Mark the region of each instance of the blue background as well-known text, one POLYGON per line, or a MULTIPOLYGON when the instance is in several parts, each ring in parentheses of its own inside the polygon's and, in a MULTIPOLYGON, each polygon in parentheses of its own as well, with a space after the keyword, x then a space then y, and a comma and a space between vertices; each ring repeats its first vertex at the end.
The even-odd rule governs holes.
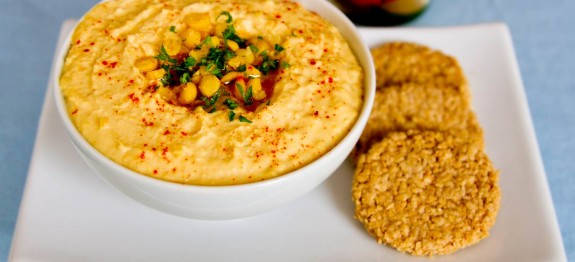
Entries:
MULTIPOLYGON (((575 171, 575 77, 575 0, 433 0, 429 10, 408 26, 457 25, 496 21, 504 21, 510 26, 548 178, 568 258, 575 261, 575 171)), ((0 260, 5 260, 8 254, 31 153, 33 148, 38 119, 43 101, 51 63, 61 23, 69 17, 79 17, 98 0, 0 0, 0 97, 0 260)))

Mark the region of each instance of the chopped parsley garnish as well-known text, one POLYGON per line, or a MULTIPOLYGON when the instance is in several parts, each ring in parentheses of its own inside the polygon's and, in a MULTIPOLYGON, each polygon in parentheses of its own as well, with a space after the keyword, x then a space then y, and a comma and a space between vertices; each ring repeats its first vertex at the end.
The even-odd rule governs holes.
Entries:
POLYGON ((160 80, 163 85, 167 87, 172 87, 171 84, 173 83, 173 79, 174 80, 170 70, 170 66, 168 65, 162 65, 162 69, 164 69, 165 73, 163 77, 160 80))
POLYGON ((229 98, 228 98, 224 101, 224 105, 226 105, 229 109, 233 110, 237 108, 239 106, 237 102, 229 98))
POLYGON ((187 84, 189 82, 190 76, 189 72, 187 72, 183 73, 180 77, 180 83, 183 84, 187 84))
POLYGON ((224 43, 226 40, 230 40, 235 42, 239 44, 237 45, 244 46, 245 44, 245 40, 241 39, 236 33, 235 29, 233 25, 228 25, 227 27, 222 34, 222 35, 224 39, 224 43))
POLYGON ((252 100, 253 96, 253 93, 252 86, 249 86, 245 93, 243 87, 241 84, 237 83, 236 84, 236 88, 237 88, 239 93, 243 100, 244 104, 249 105, 250 105, 254 102, 252 100))
POLYGON ((291 66, 288 62, 284 61, 281 62, 281 67, 284 69, 286 69, 290 67, 291 66))
POLYGON ((249 45, 249 47, 253 54, 255 55, 259 53, 259 49, 254 45, 253 44, 249 45))
POLYGON ((191 67, 195 66, 197 62, 195 58, 190 56, 188 57, 184 60, 184 63, 185 67, 191 67))
POLYGON ((264 40, 263 36, 259 35, 258 37, 257 35, 257 39, 262 40, 264 40))
POLYGON ((252 121, 241 115, 239 117, 239 121, 242 122, 248 123, 252 123, 252 121))
POLYGON ((211 43, 212 39, 211 36, 207 36, 195 49, 197 50, 201 50, 202 46, 206 44, 211 43))
POLYGON ((252 86, 249 86, 243 98, 246 105, 251 105, 253 102, 253 91, 252 86))
POLYGON ((278 44, 276 44, 275 43, 274 48, 277 53, 283 52, 281 51, 285 50, 285 48, 278 44))
POLYGON ((204 109, 206 109, 210 108, 215 105, 215 104, 218 100, 220 97, 222 92, 220 91, 222 90, 221 88, 211 97, 203 97, 201 98, 204 103, 204 109))
POLYGON ((243 98, 245 97, 243 87, 240 83, 237 83, 235 84, 241 97, 243 98))
POLYGON ((241 65, 236 69, 238 72, 244 72, 248 69, 247 68, 245 64, 241 65))
POLYGON ((235 117, 235 115, 236 115, 234 111, 229 111, 228 118, 231 123, 233 121, 235 117))
POLYGON ((218 15, 217 19, 219 19, 219 17, 224 16, 228 17, 227 18, 226 23, 230 23, 234 20, 233 19, 231 15, 228 11, 224 11, 222 12, 218 15))
POLYGON ((176 33, 175 27, 176 28, 175 26, 170 26, 169 29, 170 31, 176 33))
POLYGON ((210 73, 219 77, 219 78, 223 76, 222 75, 221 71, 217 66, 216 64, 210 62, 206 67, 206 70, 210 73))
POLYGON ((269 74, 272 71, 274 71, 278 69, 279 64, 279 60, 270 58, 267 54, 262 54, 263 58, 263 60, 262 64, 258 66, 258 69, 265 75, 269 74))
POLYGON ((155 58, 161 61, 172 63, 176 63, 178 61, 175 59, 170 57, 170 56, 167 52, 164 46, 162 44, 160 51, 160 53, 155 58))

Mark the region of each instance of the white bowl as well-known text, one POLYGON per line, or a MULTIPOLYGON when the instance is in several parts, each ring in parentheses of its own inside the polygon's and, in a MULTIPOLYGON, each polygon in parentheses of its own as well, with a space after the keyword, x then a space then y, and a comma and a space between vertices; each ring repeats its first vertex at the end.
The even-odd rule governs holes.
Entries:
MULTIPOLYGON (((200 186, 171 183, 143 175, 126 168, 112 161, 98 151, 85 140, 75 127, 69 117, 59 85, 59 77, 54 78, 54 93, 58 112, 75 148, 88 165, 113 186, 135 200, 145 205, 164 212, 183 217, 202 219, 229 219, 250 216, 266 211, 302 196, 319 185, 339 167, 351 151, 359 138, 365 126, 372 107, 375 93, 375 71, 370 53, 355 27, 341 11, 325 0, 298 0, 306 9, 314 11, 337 27, 347 40, 363 68, 365 76, 364 83, 365 94, 362 111, 355 124, 346 136, 331 150, 313 162, 297 170, 275 178, 248 184, 228 186, 200 186)), ((56 76, 60 76, 67 49, 70 45, 71 33, 58 54, 56 64, 56 76)))

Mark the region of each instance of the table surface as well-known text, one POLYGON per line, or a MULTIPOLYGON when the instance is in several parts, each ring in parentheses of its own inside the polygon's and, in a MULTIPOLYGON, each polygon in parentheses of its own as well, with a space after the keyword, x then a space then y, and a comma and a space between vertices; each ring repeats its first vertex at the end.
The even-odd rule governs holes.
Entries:
MULTIPOLYGON (((568 258, 575 261, 575 218, 575 131, 575 79, 568 74, 575 69, 575 53, 572 49, 575 45, 575 1, 567 0, 542 1, 538 0, 484 0, 478 1, 456 0, 434 0, 426 13, 406 26, 440 26, 502 21, 508 24, 511 30, 546 171, 568 258)), ((37 125, 49 74, 50 66, 60 26, 65 19, 80 16, 98 0, 0 0, 0 24, 4 25, 0 38, 0 77, 2 84, 0 95, 0 172, 0 262, 7 258, 35 136, 37 125)))

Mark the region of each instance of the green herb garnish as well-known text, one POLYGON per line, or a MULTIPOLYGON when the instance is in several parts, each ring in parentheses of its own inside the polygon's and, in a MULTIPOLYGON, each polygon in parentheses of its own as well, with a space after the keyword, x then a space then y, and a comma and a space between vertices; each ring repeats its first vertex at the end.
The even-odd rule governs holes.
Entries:
POLYGON ((275 70, 278 69, 279 64, 279 60, 270 58, 267 54, 262 54, 263 60, 262 64, 258 66, 258 69, 265 75, 269 74, 270 72, 275 70))
POLYGON ((234 111, 229 111, 228 118, 231 123, 233 121, 235 117, 235 115, 236 115, 234 111))
POLYGON ((249 86, 245 94, 245 96, 243 96, 244 102, 247 105, 251 105, 253 102, 253 91, 252 86, 249 86))
POLYGON ((238 88, 238 92, 239 92, 241 97, 243 98, 244 97, 244 93, 243 86, 240 84, 236 82, 236 85, 235 83, 237 90, 238 88))
POLYGON ((248 69, 247 68, 245 64, 241 65, 236 69, 238 72, 244 72, 248 69))
POLYGON ((277 53, 283 52, 281 51, 285 50, 285 48, 278 44, 276 44, 275 43, 274 48, 277 53))
POLYGON ((253 122, 241 115, 239 117, 239 121, 242 122, 248 123, 252 123, 253 122))
POLYGON ((253 44, 249 45, 249 47, 252 52, 255 55, 259 53, 259 49, 254 45, 253 44))
POLYGON ((228 25, 228 26, 224 31, 222 34, 223 38, 225 43, 227 39, 235 42, 239 44, 241 46, 245 45, 245 40, 241 39, 236 33, 235 29, 233 25, 228 25))
POLYGON ((180 82, 181 84, 185 84, 189 82, 190 76, 189 72, 187 72, 183 73, 180 77, 180 82))
POLYGON ((228 11, 224 11, 220 13, 216 19, 216 20, 220 18, 218 17, 225 16, 227 17, 226 23, 230 23, 234 20, 233 19, 231 15, 228 11))
POLYGON ((212 107, 217 102, 221 95, 221 89, 222 91, 221 87, 212 97, 203 97, 201 98, 204 103, 204 109, 207 109, 212 107))
POLYGON ((160 51, 160 53, 155 58, 161 61, 172 63, 176 63, 178 61, 175 59, 170 57, 170 56, 167 52, 164 46, 162 44, 160 51))
POLYGON ((195 49, 197 50, 201 50, 202 46, 208 43, 212 44, 211 43, 211 36, 207 36, 195 49))
POLYGON ((229 98, 228 98, 224 101, 224 105, 226 105, 229 109, 233 110, 237 108, 239 106, 237 102, 229 98))
POLYGON ((170 26, 169 29, 170 31, 176 33, 176 29, 175 31, 176 27, 174 26, 170 26))
POLYGON ((290 67, 291 66, 288 62, 284 61, 281 62, 281 67, 284 69, 286 69, 290 67))
POLYGON ((195 66, 197 62, 195 58, 190 56, 188 57, 184 60, 184 66, 190 68, 188 67, 192 67, 195 66))

